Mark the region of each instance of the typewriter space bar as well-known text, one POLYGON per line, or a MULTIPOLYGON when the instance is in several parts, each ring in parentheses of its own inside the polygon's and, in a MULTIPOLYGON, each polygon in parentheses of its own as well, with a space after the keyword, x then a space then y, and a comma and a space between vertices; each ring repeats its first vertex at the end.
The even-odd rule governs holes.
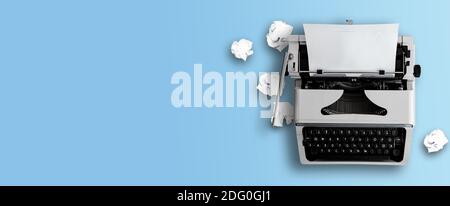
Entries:
POLYGON ((320 155, 318 156, 317 156, 316 160, 323 161, 379 161, 390 160, 390 156, 380 155, 336 155, 320 155))

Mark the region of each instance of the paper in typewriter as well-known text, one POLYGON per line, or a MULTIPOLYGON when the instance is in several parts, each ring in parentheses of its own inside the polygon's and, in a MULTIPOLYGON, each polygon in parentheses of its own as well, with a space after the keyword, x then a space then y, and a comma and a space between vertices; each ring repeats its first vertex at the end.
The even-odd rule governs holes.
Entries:
POLYGON ((304 24, 304 28, 308 54, 309 68, 310 72, 315 72, 321 68, 324 72, 353 73, 358 73, 377 72, 384 69, 386 73, 395 72, 396 51, 398 38, 398 24, 357 25, 339 25, 317 24, 304 24))

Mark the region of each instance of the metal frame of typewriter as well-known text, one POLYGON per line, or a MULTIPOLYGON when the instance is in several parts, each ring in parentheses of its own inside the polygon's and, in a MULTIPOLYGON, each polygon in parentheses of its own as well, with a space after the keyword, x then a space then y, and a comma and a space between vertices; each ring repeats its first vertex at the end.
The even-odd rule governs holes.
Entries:
MULTIPOLYGON (((325 106, 331 104, 342 96, 344 89, 311 88, 307 88, 306 82, 325 80, 328 74, 319 70, 316 72, 310 72, 308 68, 308 59, 306 47, 305 35, 291 35, 284 39, 288 44, 288 48, 284 56, 283 66, 281 72, 282 75, 291 77, 295 82, 295 123, 300 159, 302 164, 354 164, 377 165, 401 165, 405 164, 409 156, 410 147, 412 140, 413 127, 415 122, 415 78, 420 76, 420 66, 415 64, 415 46, 413 42, 413 38, 409 36, 399 36, 398 40, 396 64, 395 74, 388 74, 383 71, 374 74, 370 74, 369 80, 380 81, 384 81, 387 74, 392 76, 388 79, 401 82, 403 88, 399 90, 364 90, 365 94, 373 103, 387 109, 387 115, 346 114, 332 115, 325 115, 320 112, 325 106), (304 126, 331 127, 400 127, 406 129, 406 136, 403 160, 401 162, 387 161, 310 161, 306 159, 305 152, 303 145, 303 136, 302 132, 304 126)), ((279 94, 281 95, 284 85, 284 78, 280 78, 279 94)), ((353 77, 347 74, 341 78, 353 79, 366 78, 363 76, 353 77)), ((277 112, 277 106, 275 106, 274 114, 277 112)), ((278 95, 276 101, 279 101, 280 96, 278 95)))

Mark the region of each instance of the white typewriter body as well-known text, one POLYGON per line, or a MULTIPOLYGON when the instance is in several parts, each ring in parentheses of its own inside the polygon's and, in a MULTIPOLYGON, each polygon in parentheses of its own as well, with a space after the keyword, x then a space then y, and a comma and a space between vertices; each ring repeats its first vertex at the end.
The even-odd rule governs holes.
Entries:
MULTIPOLYGON (((386 165, 404 165, 408 158, 413 135, 413 129, 415 121, 415 78, 420 76, 420 66, 415 64, 415 47, 412 36, 398 36, 395 72, 387 72, 380 70, 369 72, 349 71, 344 73, 336 72, 327 72, 327 69, 309 69, 307 44, 305 35, 291 35, 284 39, 288 44, 288 48, 285 54, 281 76, 288 76, 294 80, 295 100, 295 125, 301 164, 351 164, 386 165), (360 135, 348 135, 352 138, 361 136, 361 148, 357 147, 356 151, 364 153, 375 152, 380 151, 397 155, 394 161, 389 159, 389 155, 384 159, 365 159, 363 155, 351 154, 346 156, 341 152, 349 152, 344 146, 349 146, 350 142, 341 142, 334 144, 330 137, 330 142, 321 144, 319 139, 317 145, 323 155, 315 148, 316 142, 312 142, 312 146, 308 147, 304 144, 310 144, 311 138, 320 139, 322 135, 314 135, 305 139, 305 131, 309 131, 310 127, 313 134, 314 129, 319 129, 318 133, 342 131, 346 132, 351 131, 360 135), (401 144, 403 148, 400 154, 399 150, 389 150, 384 148, 392 145, 387 142, 377 142, 371 145, 372 138, 376 141, 395 138, 374 135, 365 137, 358 133, 362 132, 358 128, 368 129, 370 133, 383 131, 392 132, 391 128, 404 128, 399 130, 403 135, 401 144), (316 158, 308 158, 307 153, 311 154, 311 147, 314 154, 319 153, 316 158), (327 148, 330 144, 334 146, 331 150, 327 148), (352 90, 354 84, 358 87, 352 90), (332 160, 325 158, 332 156, 332 160)), ((279 94, 281 94, 284 86, 283 78, 281 78, 279 94)), ((274 111, 275 118, 277 109, 276 105, 274 111)), ((332 136, 340 138, 339 134, 332 136)), ((349 151, 355 152, 353 148, 349 151)), ((278 96, 276 101, 280 101, 278 96)))

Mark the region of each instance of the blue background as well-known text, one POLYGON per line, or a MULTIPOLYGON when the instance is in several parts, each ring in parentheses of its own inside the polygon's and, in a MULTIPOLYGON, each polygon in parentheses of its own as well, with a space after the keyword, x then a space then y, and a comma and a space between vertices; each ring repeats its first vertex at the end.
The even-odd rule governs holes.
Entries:
POLYGON ((0 184, 9 185, 253 185, 450 185, 450 154, 447 148, 436 154, 427 154, 422 144, 423 137, 434 128, 441 128, 450 135, 449 117, 450 113, 448 89, 450 46, 450 1, 440 0, 429 1, 391 0, 296 1, 240 0, 214 1, 199 0, 185 1, 18 1, 0 2, 0 184), (417 49, 417 63, 422 64, 423 74, 417 82, 417 114, 414 140, 409 163, 403 167, 351 166, 302 166, 299 161, 294 128, 272 129, 268 120, 259 118, 260 108, 173 108, 169 97, 175 86, 170 84, 171 75, 177 71, 186 71, 192 75, 194 63, 203 63, 203 71, 235 72, 240 71, 277 71, 281 64, 281 53, 266 46, 265 36, 272 20, 284 20, 295 27, 295 33, 302 33, 302 23, 342 23, 346 19, 353 19, 355 23, 400 23, 400 33, 414 35, 417 49), (241 38, 253 40, 255 54, 245 63, 235 60, 229 53, 230 43, 241 38))

